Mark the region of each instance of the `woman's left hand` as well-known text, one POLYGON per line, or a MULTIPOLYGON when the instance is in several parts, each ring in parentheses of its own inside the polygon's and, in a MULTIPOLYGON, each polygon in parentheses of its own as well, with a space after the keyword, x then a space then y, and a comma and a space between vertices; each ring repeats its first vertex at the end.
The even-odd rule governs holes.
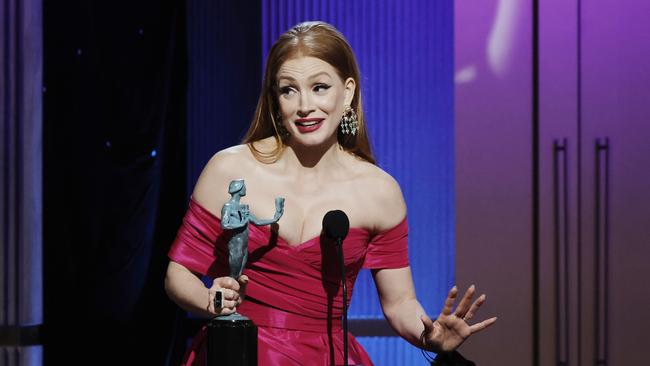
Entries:
POLYGON ((454 350, 460 346, 469 336, 486 328, 495 323, 497 319, 496 317, 490 318, 481 322, 470 325, 469 322, 486 299, 484 294, 480 296, 472 303, 471 302, 476 288, 473 284, 466 292, 453 314, 452 309, 456 298, 458 294, 458 290, 455 286, 450 290, 443 309, 441 313, 434 322, 427 315, 422 315, 421 319, 424 325, 424 330, 421 336, 421 340, 423 348, 436 352, 449 352, 454 350))

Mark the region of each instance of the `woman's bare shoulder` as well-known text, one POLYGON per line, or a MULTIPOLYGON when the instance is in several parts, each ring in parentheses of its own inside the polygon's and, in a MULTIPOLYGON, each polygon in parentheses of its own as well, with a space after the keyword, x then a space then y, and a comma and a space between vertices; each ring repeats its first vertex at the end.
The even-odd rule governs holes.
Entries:
POLYGON ((211 159, 207 162, 196 183, 191 197, 202 206, 215 215, 220 217, 221 206, 231 198, 228 192, 228 186, 232 180, 244 178, 241 174, 254 167, 252 155, 247 145, 237 145, 220 151, 213 155, 211 159))
POLYGON ((374 230, 378 232, 384 231, 394 227, 402 221, 406 215, 406 206, 400 186, 396 179, 376 165, 364 162, 358 166, 359 177, 356 181, 357 186, 357 190, 364 200, 364 205, 369 208, 367 211, 373 223, 374 230))

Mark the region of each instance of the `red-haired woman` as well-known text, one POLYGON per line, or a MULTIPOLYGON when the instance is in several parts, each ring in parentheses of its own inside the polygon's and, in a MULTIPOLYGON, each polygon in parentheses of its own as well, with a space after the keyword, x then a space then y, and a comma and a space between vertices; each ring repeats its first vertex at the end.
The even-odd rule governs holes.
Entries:
MULTIPOLYGON (((318 22, 300 23, 281 36, 271 49, 267 61, 261 94, 251 126, 242 144, 219 152, 209 161, 196 184, 185 220, 171 249, 166 284, 168 295, 184 309, 210 317, 238 312, 251 318, 258 327, 258 360, 265 365, 307 364, 314 365, 343 364, 343 337, 340 330, 343 303, 336 261, 328 259, 328 247, 321 245, 322 218, 328 210, 341 209, 349 216, 351 228, 344 245, 349 294, 360 268, 371 268, 386 319, 398 334, 417 347, 438 352, 453 351, 470 335, 491 325, 496 317, 472 325, 468 323, 485 299, 484 294, 472 302, 474 287, 470 288, 452 312, 458 290, 454 287, 450 292, 442 312, 432 321, 417 301, 408 260, 406 209, 400 188, 394 179, 375 165, 368 138, 361 100, 359 71, 353 51, 341 33, 329 24, 318 22), (229 198, 228 185, 234 179, 244 179, 248 188, 247 202, 257 217, 271 217, 276 209, 269 197, 285 197, 284 215, 274 229, 250 227, 248 264, 238 281, 225 276, 228 270, 227 244, 219 225, 220 208, 229 198), (223 307, 214 308, 213 300, 216 290, 224 291, 223 307), (216 279, 208 290, 196 274, 208 275, 216 279)), ((350 337, 349 364, 372 365, 370 358, 354 338, 350 337)), ((198 342, 189 353, 185 363, 202 362, 198 342)))

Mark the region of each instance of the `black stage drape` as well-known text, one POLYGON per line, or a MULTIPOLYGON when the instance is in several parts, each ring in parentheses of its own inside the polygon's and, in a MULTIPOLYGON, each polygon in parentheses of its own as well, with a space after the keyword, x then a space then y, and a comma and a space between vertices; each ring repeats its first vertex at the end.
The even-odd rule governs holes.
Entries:
POLYGON ((186 94, 185 5, 183 1, 46 1, 44 5, 44 268, 44 348, 46 364, 133 364, 162 365, 168 361, 176 318, 181 314, 165 295, 163 281, 167 262, 166 253, 180 223, 186 206, 185 167, 185 100, 186 94))

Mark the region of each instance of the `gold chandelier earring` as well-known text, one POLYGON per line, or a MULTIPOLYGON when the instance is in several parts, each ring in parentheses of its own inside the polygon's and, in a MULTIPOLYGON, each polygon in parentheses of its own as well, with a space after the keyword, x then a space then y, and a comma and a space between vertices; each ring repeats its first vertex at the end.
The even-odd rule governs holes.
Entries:
POLYGON ((359 128, 359 124, 358 121, 357 116, 353 108, 346 104, 343 115, 341 119, 340 124, 341 132, 346 135, 350 134, 354 136, 357 132, 359 128))

